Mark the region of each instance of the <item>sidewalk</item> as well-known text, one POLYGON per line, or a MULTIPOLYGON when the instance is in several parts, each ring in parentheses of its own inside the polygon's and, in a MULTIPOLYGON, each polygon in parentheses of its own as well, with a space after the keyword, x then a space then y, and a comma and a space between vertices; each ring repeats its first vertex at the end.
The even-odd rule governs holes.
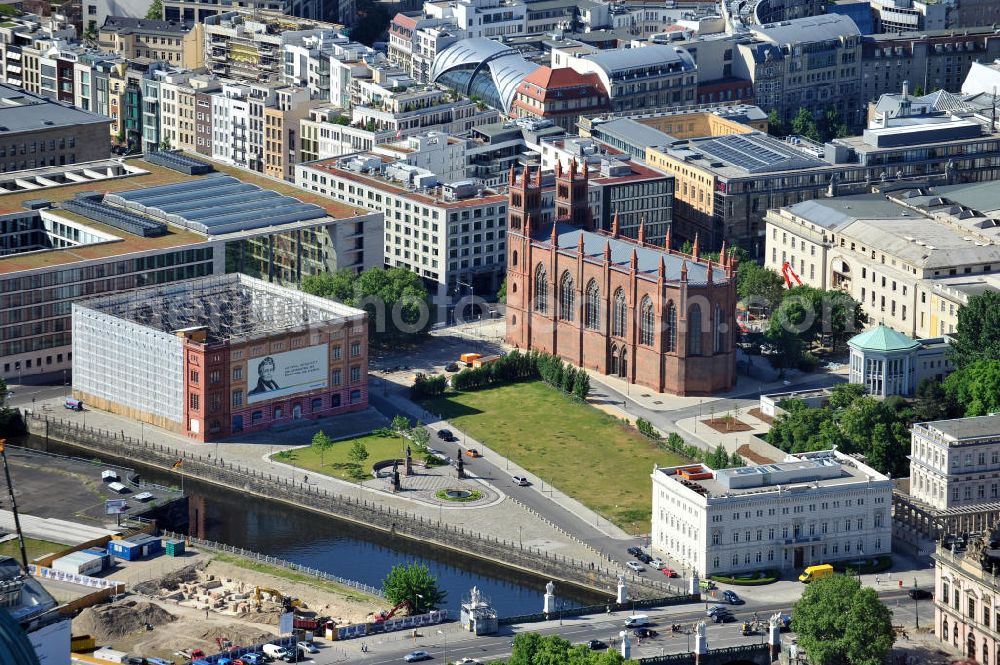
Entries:
POLYGON ((171 432, 110 413, 89 408, 82 413, 62 409, 62 397, 38 401, 36 408, 39 414, 184 451, 239 464, 265 475, 300 483, 307 472, 310 484, 350 498, 371 501, 433 521, 438 521, 512 542, 516 542, 587 563, 608 565, 608 561, 593 549, 542 520, 519 504, 499 493, 502 499, 475 509, 460 505, 432 505, 424 501, 417 502, 383 491, 328 476, 305 471, 270 459, 274 453, 309 444, 314 433, 322 429, 337 439, 365 433, 386 423, 386 418, 373 408, 361 412, 325 419, 282 431, 267 431, 244 437, 239 441, 224 441, 209 443, 194 442, 171 432))

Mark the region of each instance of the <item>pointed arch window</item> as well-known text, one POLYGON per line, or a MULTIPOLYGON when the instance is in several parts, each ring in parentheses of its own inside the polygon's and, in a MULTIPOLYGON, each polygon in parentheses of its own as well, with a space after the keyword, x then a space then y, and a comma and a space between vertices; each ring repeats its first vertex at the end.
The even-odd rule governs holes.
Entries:
POLYGON ((677 323, 677 315, 676 308, 672 300, 667 305, 665 318, 666 346, 666 351, 671 352, 676 352, 677 323))
POLYGON ((653 304, 650 298, 647 296, 642 299, 640 306, 640 319, 639 323, 640 329, 640 344, 651 346, 654 344, 654 311, 653 304))
POLYGON ((687 351, 688 355, 702 355, 702 331, 701 308, 696 304, 691 306, 688 312, 687 341, 687 351))
POLYGON ((547 312, 548 298, 548 285, 547 272, 545 268, 541 263, 536 267, 534 283, 535 310, 543 314, 547 312))
POLYGON ((560 279, 559 292, 559 302, 560 306, 559 315, 559 319, 567 321, 574 321, 575 297, 574 282, 569 272, 565 271, 560 279))
POLYGON ((624 292, 620 287, 614 294, 612 336, 624 337, 626 328, 627 306, 624 292))
POLYGON ((600 293, 599 288, 595 280, 591 279, 587 286, 585 300, 584 322, 586 328, 593 330, 600 330, 600 293))

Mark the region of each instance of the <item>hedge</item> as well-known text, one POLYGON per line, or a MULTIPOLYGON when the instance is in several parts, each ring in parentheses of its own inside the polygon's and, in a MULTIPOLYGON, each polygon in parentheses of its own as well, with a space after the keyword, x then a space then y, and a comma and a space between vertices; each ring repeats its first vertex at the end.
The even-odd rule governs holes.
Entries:
MULTIPOLYGON (((531 380, 541 380, 553 387, 583 400, 589 394, 590 382, 586 372, 564 362, 555 355, 534 351, 524 353, 516 350, 478 368, 466 368, 451 377, 451 388, 457 391, 469 391, 531 380)), ((447 385, 444 376, 428 378, 418 374, 410 394, 417 398, 435 396, 443 393, 447 385)))
POLYGON ((733 576, 712 575, 708 577, 715 582, 739 586, 758 586, 770 584, 776 582, 780 577, 780 572, 773 570, 766 570, 753 573, 744 574, 733 576))

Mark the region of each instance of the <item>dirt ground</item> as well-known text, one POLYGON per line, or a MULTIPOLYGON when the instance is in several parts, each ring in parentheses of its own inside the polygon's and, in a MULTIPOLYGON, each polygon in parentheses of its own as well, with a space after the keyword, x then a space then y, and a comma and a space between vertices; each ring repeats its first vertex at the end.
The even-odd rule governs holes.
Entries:
POLYGON ((199 648, 209 653, 219 652, 217 639, 230 641, 234 646, 264 642, 277 635, 277 623, 282 610, 279 604, 265 602, 261 610, 235 615, 206 610, 202 607, 192 607, 172 599, 159 598, 162 589, 175 590, 179 583, 206 579, 233 580, 236 585, 251 593, 255 587, 274 589, 299 600, 299 612, 330 617, 340 624, 362 621, 372 612, 382 608, 384 601, 377 599, 365 600, 360 594, 349 596, 303 582, 293 581, 265 573, 247 569, 226 561, 209 560, 205 555, 183 569, 169 571, 164 576, 135 585, 127 598, 118 602, 85 609, 73 620, 73 635, 88 634, 95 636, 98 646, 107 645, 136 655, 172 658, 181 649, 199 648))

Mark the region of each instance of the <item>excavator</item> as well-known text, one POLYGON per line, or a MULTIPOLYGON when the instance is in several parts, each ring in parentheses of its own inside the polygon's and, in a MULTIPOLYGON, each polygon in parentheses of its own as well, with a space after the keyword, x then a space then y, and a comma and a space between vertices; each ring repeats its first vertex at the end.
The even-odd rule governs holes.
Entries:
POLYGON ((792 288, 792 285, 790 277, 793 278, 797 286, 802 286, 802 281, 792 268, 789 262, 785 261, 782 266, 781 273, 785 281, 786 288, 792 288))
POLYGON ((399 611, 405 608, 409 609, 411 606, 409 601, 405 599, 389 610, 378 612, 373 615, 372 622, 375 623, 381 623, 390 619, 399 611))
POLYGON ((262 594, 269 594, 276 602, 281 604, 286 611, 291 611, 293 607, 298 606, 299 602, 297 599, 291 598, 274 589, 261 587, 255 587, 254 595, 256 607, 260 608, 262 599, 262 594))

